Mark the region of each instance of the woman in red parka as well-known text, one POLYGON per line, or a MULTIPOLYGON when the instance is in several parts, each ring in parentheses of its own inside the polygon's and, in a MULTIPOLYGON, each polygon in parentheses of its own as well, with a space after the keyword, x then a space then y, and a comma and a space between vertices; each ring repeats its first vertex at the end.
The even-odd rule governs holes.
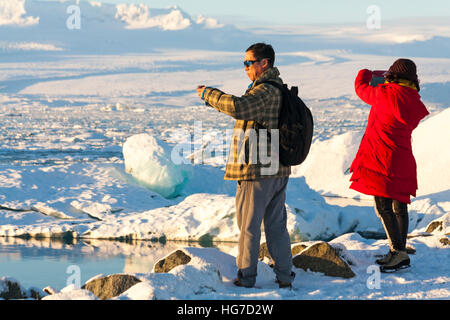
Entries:
POLYGON ((365 69, 360 71, 355 81, 355 89, 357 94, 363 101, 372 106, 370 112, 366 130, 355 158, 351 166, 351 188, 362 193, 374 196, 376 212, 382 222, 389 241, 390 251, 384 258, 377 260, 382 272, 394 271, 409 266, 410 260, 406 251, 406 241, 409 221, 407 206, 410 202, 410 195, 415 196, 418 187, 417 180, 416 163, 412 152, 411 139, 412 132, 423 118, 429 114, 418 93, 420 89, 416 69, 414 62, 408 59, 398 59, 384 75, 385 83, 374 87, 369 85, 372 78, 372 71, 365 69))

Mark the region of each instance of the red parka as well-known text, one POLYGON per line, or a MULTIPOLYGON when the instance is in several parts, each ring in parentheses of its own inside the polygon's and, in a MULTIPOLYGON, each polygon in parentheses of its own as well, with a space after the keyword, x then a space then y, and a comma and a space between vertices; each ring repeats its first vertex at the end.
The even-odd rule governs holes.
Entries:
POLYGON ((412 132, 423 118, 429 114, 416 89, 394 83, 383 84, 373 87, 369 85, 372 77, 372 72, 365 69, 359 72, 355 82, 356 93, 363 101, 372 106, 370 112, 367 126, 358 151, 350 169, 353 173, 350 179, 352 182, 350 188, 365 194, 390 198, 406 203, 410 203, 410 195, 416 196, 417 185, 417 172, 415 159, 412 152, 411 137, 412 132))

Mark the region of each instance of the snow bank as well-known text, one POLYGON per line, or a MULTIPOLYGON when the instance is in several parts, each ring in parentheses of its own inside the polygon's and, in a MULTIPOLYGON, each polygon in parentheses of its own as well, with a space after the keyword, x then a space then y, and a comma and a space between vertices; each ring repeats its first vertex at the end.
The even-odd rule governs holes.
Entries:
POLYGON ((32 16, 25 17, 26 11, 24 7, 25 3, 25 0, 2 0, 0 3, 0 26, 4 25, 27 26, 34 25, 39 23, 39 17, 30 17, 32 16))
POLYGON ((190 167, 183 165, 176 165, 171 158, 171 148, 165 143, 147 134, 138 134, 127 139, 123 146, 123 151, 125 166, 125 170, 145 186, 167 198, 170 198, 178 196, 188 181, 192 174, 190 167))
POLYGON ((87 290, 77 288, 74 284, 71 284, 61 290, 61 291, 51 295, 42 298, 42 300, 98 300, 98 298, 91 292, 87 290))
POLYGON ((448 200, 450 195, 450 171, 448 167, 450 163, 450 147, 449 149, 450 135, 449 125, 450 123, 450 108, 448 108, 429 118, 426 118, 424 122, 420 124, 414 132, 412 137, 413 145, 413 150, 417 163, 418 185, 418 196, 440 193, 446 192, 448 200))
POLYGON ((310 153, 304 163, 299 166, 292 167, 292 177, 299 177, 304 176, 308 186, 323 195, 347 197, 351 198, 368 197, 348 188, 350 175, 349 170, 351 164, 355 156, 362 138, 362 132, 351 131, 340 135, 336 136, 328 140, 314 142, 310 149, 310 153))

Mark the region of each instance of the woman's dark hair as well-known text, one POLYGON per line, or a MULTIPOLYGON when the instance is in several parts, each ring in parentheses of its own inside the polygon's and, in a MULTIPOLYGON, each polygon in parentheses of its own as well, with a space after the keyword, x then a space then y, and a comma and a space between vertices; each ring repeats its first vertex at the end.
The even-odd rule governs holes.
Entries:
POLYGON ((394 83, 399 83, 400 80, 407 80, 412 82, 417 89, 418 93, 420 91, 420 87, 419 83, 420 83, 419 79, 412 80, 406 79, 400 75, 396 74, 386 74, 384 77, 386 81, 394 83))
POLYGON ((275 58, 275 53, 273 48, 271 45, 263 43, 256 43, 252 45, 245 52, 252 51, 256 59, 261 60, 265 58, 268 59, 268 62, 271 68, 272 67, 274 66, 275 58))
POLYGON ((417 69, 415 64, 412 60, 408 59, 403 59, 403 58, 395 61, 393 64, 385 74, 384 77, 386 81, 395 83, 399 83, 400 80, 408 80, 414 84, 418 91, 420 90, 419 80, 417 74, 417 69))

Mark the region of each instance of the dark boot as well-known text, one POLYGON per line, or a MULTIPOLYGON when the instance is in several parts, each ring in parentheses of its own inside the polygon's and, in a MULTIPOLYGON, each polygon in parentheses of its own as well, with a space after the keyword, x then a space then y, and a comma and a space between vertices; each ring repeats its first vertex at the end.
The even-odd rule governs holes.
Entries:
POLYGON ((402 251, 394 251, 392 254, 391 260, 387 263, 383 265, 380 267, 380 271, 384 273, 393 272, 410 267, 410 260, 406 250, 402 251))
POLYGON ((277 279, 276 282, 277 284, 278 282, 279 288, 283 288, 292 289, 292 282, 295 277, 296 274, 293 272, 291 272, 292 281, 290 282, 283 282, 277 279))
POLYGON ((404 251, 405 247, 404 243, 397 220, 393 210, 392 199, 381 197, 375 196, 375 207, 377 214, 380 218, 384 228, 386 232, 387 237, 390 243, 391 251, 404 251))
POLYGON ((406 248, 407 237, 408 233, 409 223, 409 218, 408 213, 407 204, 394 200, 393 203, 393 210, 396 218, 400 233, 403 246, 406 248))
POLYGON ((393 253, 392 253, 391 249, 384 257, 376 260, 376 263, 379 265, 384 265, 388 263, 392 258, 393 253))
POLYGON ((241 287, 252 288, 254 285, 254 280, 252 283, 246 282, 243 281, 243 275, 241 270, 238 270, 238 276, 234 279, 233 284, 236 286, 241 287))

